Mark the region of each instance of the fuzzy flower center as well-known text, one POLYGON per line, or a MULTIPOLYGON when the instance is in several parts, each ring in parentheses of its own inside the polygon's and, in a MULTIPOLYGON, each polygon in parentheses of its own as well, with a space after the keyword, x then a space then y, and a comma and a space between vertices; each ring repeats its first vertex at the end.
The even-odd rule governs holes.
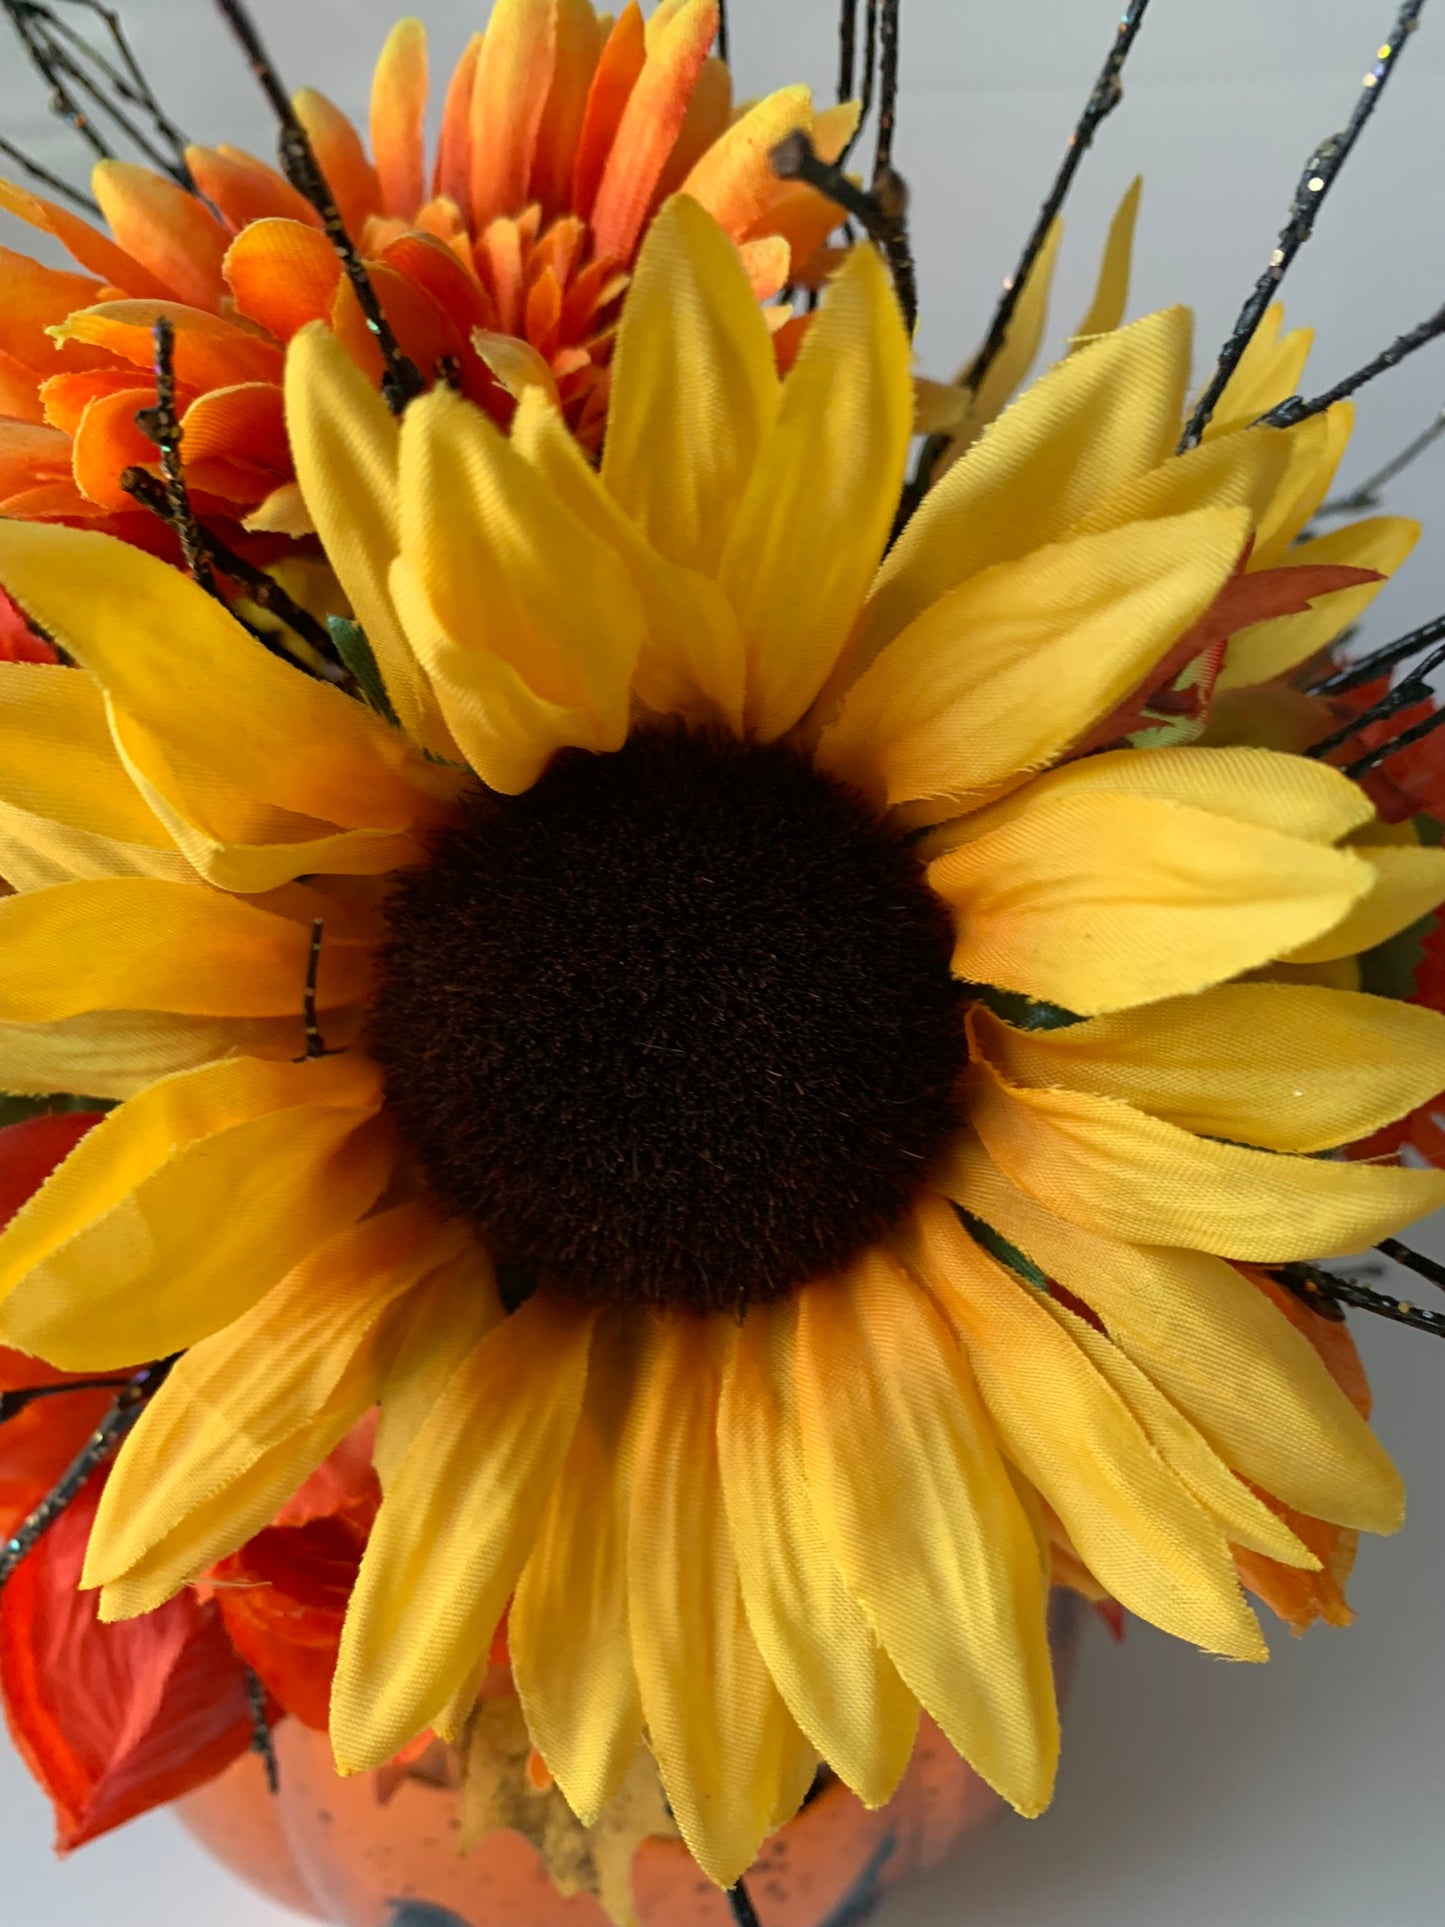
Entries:
POLYGON ((956 1124, 953 1089, 966 1055, 949 920, 904 843, 859 799, 784 746, 746 747, 714 735, 664 731, 636 735, 615 755, 567 752, 521 797, 471 796, 424 866, 404 877, 389 905, 390 938, 372 1038, 400 1124, 444 1203, 472 1221, 501 1262, 546 1274, 584 1298, 732 1310, 840 1269, 901 1217, 956 1124))

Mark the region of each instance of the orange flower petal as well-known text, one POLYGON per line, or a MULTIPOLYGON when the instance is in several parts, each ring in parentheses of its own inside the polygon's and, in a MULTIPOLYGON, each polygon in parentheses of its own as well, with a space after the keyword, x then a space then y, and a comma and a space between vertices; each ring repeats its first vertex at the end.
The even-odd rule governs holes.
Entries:
POLYGON ((381 191, 376 169, 368 159, 361 138, 349 119, 326 97, 313 89, 304 89, 294 97, 294 105, 343 222, 353 237, 358 237, 367 218, 381 209, 381 191))
POLYGON ((39 481, 57 479, 70 474, 70 445, 67 437, 49 426, 0 420, 0 497, 6 497, 39 481))
POLYGON ((507 333, 520 333, 525 292, 524 251, 519 223, 505 217, 490 223, 475 245, 474 254, 478 275, 494 306, 497 329, 507 333))
POLYGON ((530 198, 541 205, 546 220, 568 210, 575 154, 592 83, 602 49, 602 24, 589 0, 556 0, 556 47, 553 79, 539 129, 530 185, 530 198))
POLYGON ((76 485, 90 501, 113 512, 133 508, 133 499, 120 487, 119 476, 124 469, 133 465, 156 467, 157 449, 135 424, 136 413, 154 403, 154 390, 150 387, 137 387, 97 397, 85 408, 73 438, 73 472, 76 485))
POLYGON ((197 398, 182 416, 184 460, 190 472, 200 474, 200 466, 215 459, 252 464, 274 472, 256 490, 257 497, 272 490, 275 475, 290 476, 292 465, 285 428, 282 387, 266 383, 249 383, 211 390, 197 398))
POLYGON ((469 210, 471 171, 471 112, 477 63, 484 37, 479 33, 473 35, 455 67, 446 93, 434 180, 434 192, 449 199, 462 210, 469 210))
POLYGON ((787 241, 776 235, 741 244, 739 252, 753 291, 759 301, 770 301, 789 281, 793 253, 787 241))
POLYGON ((77 263, 107 283, 136 296, 164 296, 168 291, 164 284, 117 244, 71 212, 9 182, 0 179, 0 208, 57 239, 77 263))
POLYGON ((694 87, 681 130, 659 181, 654 198, 659 203, 677 189, 711 146, 725 134, 732 120, 732 77, 727 65, 713 54, 704 61, 694 87))
POLYGON ((31 423, 38 423, 44 420, 43 406, 37 388, 35 372, 0 348, 0 416, 31 423))
POLYGON ((467 340, 474 328, 491 328, 496 320, 490 299, 474 274, 469 273, 446 243, 424 234, 409 234, 390 244, 383 252, 384 263, 425 292, 443 313, 451 317, 467 340))
POLYGON ((698 163, 684 182, 681 190, 696 200, 736 239, 748 234, 779 192, 779 182, 770 158, 775 145, 793 130, 811 131, 813 119, 810 91, 804 86, 791 86, 766 97, 742 115, 698 163))
POLYGON ((44 377, 60 369, 81 369, 99 365, 105 357, 77 345, 62 349, 46 331, 75 309, 93 304, 102 297, 102 284, 81 275, 47 267, 25 256, 0 246, 0 351, 44 377))
POLYGON ((590 89, 578 141, 570 204, 581 217, 590 219, 607 161, 631 95, 646 64, 646 26, 637 0, 629 0, 603 47, 590 89))
POLYGON ((598 257, 630 262, 666 165, 683 128, 692 94, 716 33, 718 20, 717 0, 688 0, 649 53, 641 74, 627 102, 602 176, 591 218, 598 257))
POLYGON ((371 97, 370 132, 384 213, 410 220, 426 197, 424 130, 428 88, 426 28, 416 19, 402 19, 392 28, 376 66, 371 97))
POLYGON ((45 482, 9 495, 0 494, 0 516, 23 520, 82 520, 105 518, 108 512, 83 496, 70 476, 62 480, 45 482))
POLYGON ((116 241, 174 295, 186 304, 215 312, 226 289, 221 271, 227 243, 223 228, 195 196, 151 170, 132 163, 110 160, 100 162, 92 172, 92 189, 116 241))
MULTIPOLYGON (((444 357, 467 358, 467 336, 425 291, 385 264, 368 262, 366 270, 402 351, 429 380, 444 357)), ((384 371, 384 363, 349 282, 344 279, 338 284, 331 314, 331 326, 358 367, 379 385, 384 371)))
POLYGON ((124 392, 135 392, 141 385, 134 367, 108 367, 53 376, 42 384, 39 393, 44 406, 46 421, 69 437, 75 434, 85 410, 94 400, 124 392))
POLYGON ((125 361, 150 370, 154 358, 153 325, 163 314, 171 319, 175 332, 174 361, 176 378, 184 386, 199 390, 246 381, 281 381, 284 363, 283 351, 276 343, 207 312, 173 303, 137 300, 103 304, 69 316, 60 338, 77 339, 108 349, 125 361))
POLYGON ((555 0, 496 0, 477 64, 471 114, 472 161, 470 191, 472 227, 479 231, 500 216, 518 216, 526 206, 538 137, 552 84, 556 58, 555 0))
POLYGON ((224 272, 239 312, 263 326, 284 343, 310 321, 328 319, 343 271, 329 240, 315 229, 289 220, 275 219, 254 222, 236 238, 225 257, 224 272))
POLYGON ((233 146, 223 144, 214 149, 195 146, 187 147, 186 159, 199 193, 216 207, 233 232, 239 232, 251 222, 269 218, 285 218, 319 228, 320 219, 301 194, 276 170, 233 146))

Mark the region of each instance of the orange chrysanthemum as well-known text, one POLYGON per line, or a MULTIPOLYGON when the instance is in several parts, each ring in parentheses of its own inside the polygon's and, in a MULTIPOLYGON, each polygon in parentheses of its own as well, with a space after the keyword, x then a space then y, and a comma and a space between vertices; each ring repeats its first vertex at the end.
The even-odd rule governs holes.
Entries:
MULTIPOLYGON (((785 133, 805 128, 826 157, 838 154, 857 117, 852 107, 814 114, 807 88, 784 88, 734 117, 728 68, 713 54, 718 0, 660 0, 646 20, 635 0, 611 24, 586 0, 497 0, 487 31, 474 36, 449 79, 437 156, 429 171, 423 135, 429 76, 425 28, 405 19, 391 33, 376 69, 371 106, 371 159, 351 122, 319 92, 303 91, 295 102, 345 224, 358 245, 401 347, 429 380, 445 362, 465 394, 504 422, 521 387, 542 383, 585 444, 600 441, 619 300, 651 213, 680 186, 712 213, 738 246, 760 300, 803 278, 836 222, 836 208, 808 186, 778 180, 767 156, 785 133)), ((137 164, 102 161, 92 180, 110 235, 24 189, 0 181, 0 206, 60 240, 84 273, 59 271, 0 248, 0 418, 0 512, 11 517, 134 523, 134 504, 120 483, 127 466, 156 464, 134 416, 153 399, 151 325, 162 312, 171 316, 188 479, 199 511, 286 535, 306 532, 285 435, 280 382, 284 345, 308 321, 327 321, 362 368, 380 380, 381 358, 315 212, 277 171, 224 144, 187 150, 195 193, 137 164)))

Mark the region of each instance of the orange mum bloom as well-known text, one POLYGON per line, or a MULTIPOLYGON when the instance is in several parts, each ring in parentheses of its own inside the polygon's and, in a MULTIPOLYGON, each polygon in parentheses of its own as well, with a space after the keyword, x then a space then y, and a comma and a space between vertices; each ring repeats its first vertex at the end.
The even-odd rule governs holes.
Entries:
MULTIPOLYGON (((738 245, 759 300, 807 277, 838 212, 811 188, 778 180, 767 157, 790 130, 808 130, 823 155, 836 158, 857 119, 851 106, 815 115, 807 88, 784 88, 734 117, 728 68, 710 52, 718 26, 718 0, 660 0, 646 21, 635 0, 611 23, 587 0, 497 0, 489 26, 468 44, 448 83, 439 148, 429 169, 423 140, 429 67, 424 26, 405 19, 391 33, 376 69, 371 106, 372 159, 348 118, 318 92, 301 92, 295 107, 401 346, 429 381, 443 368, 471 399, 505 422, 522 387, 540 383, 556 395, 579 438, 595 448, 605 420, 609 360, 622 291, 650 217, 680 187, 709 210, 738 245)), ((171 316, 187 475, 198 511, 287 535, 307 532, 286 439, 280 384, 284 345, 308 321, 327 321, 362 368, 380 381, 381 359, 316 213, 277 171, 229 145, 187 150, 195 193, 137 164, 102 161, 92 180, 110 235, 22 188, 0 181, 0 206, 60 240, 83 273, 57 271, 0 248, 0 417, 0 516, 137 524, 120 476, 131 464, 155 469, 156 453, 134 422, 153 397, 151 323, 171 316)))

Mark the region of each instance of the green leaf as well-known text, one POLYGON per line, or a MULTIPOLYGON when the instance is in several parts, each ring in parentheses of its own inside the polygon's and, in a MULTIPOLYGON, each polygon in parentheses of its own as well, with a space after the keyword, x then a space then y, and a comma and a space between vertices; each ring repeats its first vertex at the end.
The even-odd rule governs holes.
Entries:
POLYGON ((1413 996, 1426 941, 1439 920, 1440 911, 1432 911, 1360 957, 1361 989, 1372 994, 1407 1001, 1413 996))
POLYGON ((1085 1020, 1078 1015, 1056 1005, 990 985, 975 985, 970 987, 979 1001, 997 1016, 1017 1029, 1043 1031, 1069 1027, 1085 1020))
POLYGON ((394 727, 400 727, 399 720, 390 699, 376 659, 362 627, 352 619, 332 615, 327 618, 327 625, 338 656, 355 681, 367 703, 394 727))
POLYGON ((955 1202, 954 1209, 975 1242, 998 1262, 1036 1289, 1043 1291, 1048 1290, 1048 1280, 1043 1270, 991 1226, 955 1202))

